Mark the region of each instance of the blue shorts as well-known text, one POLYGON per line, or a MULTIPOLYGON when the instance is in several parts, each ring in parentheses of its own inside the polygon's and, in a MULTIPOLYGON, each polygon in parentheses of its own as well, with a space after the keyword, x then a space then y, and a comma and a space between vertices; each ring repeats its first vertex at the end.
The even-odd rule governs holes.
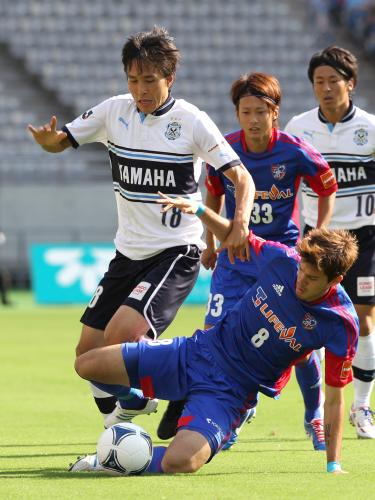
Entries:
MULTIPOLYGON (((233 267, 222 266, 219 261, 216 266, 211 279, 210 291, 205 319, 205 325, 214 325, 223 317, 226 312, 234 307, 256 281, 256 277, 242 272, 240 267, 233 266, 233 267)), ((248 261, 247 266, 254 266, 254 274, 256 271, 255 264, 248 261)))
POLYGON ((170 401, 187 399, 184 410, 178 424, 178 430, 186 429, 198 432, 206 438, 212 450, 212 456, 218 452, 231 435, 231 431, 237 427, 244 412, 257 404, 257 387, 246 390, 230 377, 224 373, 216 363, 209 349, 204 345, 196 343, 194 338, 177 337, 173 339, 122 344, 122 353, 132 387, 141 388, 147 397, 155 397, 170 401))

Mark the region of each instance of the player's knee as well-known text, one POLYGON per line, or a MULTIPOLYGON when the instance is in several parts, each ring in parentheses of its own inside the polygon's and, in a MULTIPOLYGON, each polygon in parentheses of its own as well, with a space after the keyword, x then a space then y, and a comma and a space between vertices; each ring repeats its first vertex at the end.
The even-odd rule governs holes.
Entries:
POLYGON ((94 373, 95 365, 95 359, 94 361, 91 351, 78 356, 75 361, 74 367, 78 375, 82 378, 88 380, 92 379, 94 373))
POLYGON ((163 459, 162 466, 165 473, 193 473, 199 470, 204 464, 194 456, 184 455, 168 454, 167 452, 163 459))

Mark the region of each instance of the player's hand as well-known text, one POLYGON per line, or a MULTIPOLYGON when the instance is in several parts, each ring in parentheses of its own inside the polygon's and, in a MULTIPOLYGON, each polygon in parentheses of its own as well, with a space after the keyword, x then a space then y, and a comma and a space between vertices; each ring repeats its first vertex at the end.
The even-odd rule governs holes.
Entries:
POLYGON ((201 262, 205 269, 214 269, 216 264, 217 258, 217 256, 216 249, 212 247, 207 247, 202 253, 201 258, 201 262))
POLYGON ((37 143, 43 147, 52 148, 60 145, 63 140, 67 138, 67 134, 60 130, 56 130, 57 122, 56 116, 52 116, 50 122, 40 127, 35 127, 30 124, 28 125, 28 129, 31 133, 37 143))
POLYGON ((191 201, 181 197, 171 198, 159 191, 157 192, 160 198, 156 200, 157 203, 164 205, 161 209, 161 212, 166 212, 172 208, 175 207, 179 209, 184 213, 191 214, 195 214, 197 210, 198 206, 196 202, 191 201))
POLYGON ((216 252, 220 253, 226 249, 228 253, 228 257, 230 262, 234 264, 236 257, 242 261, 242 262, 250 260, 250 253, 248 237, 249 235, 249 230, 247 225, 237 223, 236 221, 233 221, 232 229, 228 236, 222 243, 220 247, 216 252))

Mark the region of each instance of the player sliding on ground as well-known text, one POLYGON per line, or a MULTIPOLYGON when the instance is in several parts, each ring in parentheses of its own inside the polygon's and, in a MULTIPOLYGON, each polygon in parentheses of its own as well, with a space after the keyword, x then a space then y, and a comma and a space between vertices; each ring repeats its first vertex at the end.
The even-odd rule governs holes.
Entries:
MULTIPOLYGON (((314 349, 326 348, 324 428, 326 442, 327 472, 339 474, 344 472, 341 467, 341 447, 343 427, 344 400, 343 389, 352 379, 351 363, 356 349, 358 334, 358 319, 352 303, 340 283, 356 259, 358 251, 355 238, 344 230, 313 229, 293 249, 279 243, 266 241, 250 233, 249 238, 251 257, 260 269, 259 278, 237 305, 209 330, 197 330, 191 338, 182 337, 168 340, 114 345, 92 350, 78 357, 75 368, 81 377, 94 382, 97 387, 115 395, 120 399, 127 395, 128 386, 141 388, 146 396, 168 400, 187 400, 179 422, 176 436, 168 447, 156 447, 148 472, 184 473, 195 472, 221 450, 246 410, 256 405, 259 392, 274 398, 278 396, 289 379, 293 363, 310 356, 314 349)), ((221 242, 231 229, 231 222, 204 206, 181 198, 172 199, 161 194, 160 201, 166 210, 176 207, 192 217, 199 217, 221 242)), ((88 455, 74 464, 70 470, 101 470, 94 455, 88 455)))

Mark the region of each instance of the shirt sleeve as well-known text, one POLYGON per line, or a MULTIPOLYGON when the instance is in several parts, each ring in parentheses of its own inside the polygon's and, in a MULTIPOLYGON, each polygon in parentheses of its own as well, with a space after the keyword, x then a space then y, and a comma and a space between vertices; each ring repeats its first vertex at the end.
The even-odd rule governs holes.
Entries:
POLYGON ((98 142, 102 143, 107 146, 107 132, 106 127, 108 107, 111 99, 109 99, 97 105, 76 118, 71 122, 66 124, 63 129, 68 135, 68 137, 74 148, 77 148, 81 145, 89 143, 98 142))
POLYGON ((195 146, 195 153, 216 170, 224 171, 237 165, 241 164, 239 157, 225 139, 215 124, 205 112, 200 111, 197 116, 194 123, 193 139, 195 146))
POLYGON ((281 257, 294 259, 294 260, 298 261, 299 257, 295 249, 279 242, 267 241, 255 235, 250 231, 249 238, 251 259, 254 261, 258 269, 259 270, 276 258, 281 257))
POLYGON ((306 141, 297 137, 293 137, 300 151, 301 157, 301 173, 306 181, 314 192, 319 196, 328 196, 337 191, 338 187, 335 176, 328 163, 318 151, 306 141))
POLYGON ((326 384, 335 387, 343 387, 352 381, 352 361, 356 352, 359 328, 356 319, 346 312, 344 306, 342 306, 342 317, 338 326, 329 340, 326 347, 325 380, 326 384))
POLYGON ((221 196, 225 194, 225 187, 222 180, 221 173, 216 170, 210 165, 206 163, 206 173, 205 184, 206 188, 212 195, 217 197, 221 196))

